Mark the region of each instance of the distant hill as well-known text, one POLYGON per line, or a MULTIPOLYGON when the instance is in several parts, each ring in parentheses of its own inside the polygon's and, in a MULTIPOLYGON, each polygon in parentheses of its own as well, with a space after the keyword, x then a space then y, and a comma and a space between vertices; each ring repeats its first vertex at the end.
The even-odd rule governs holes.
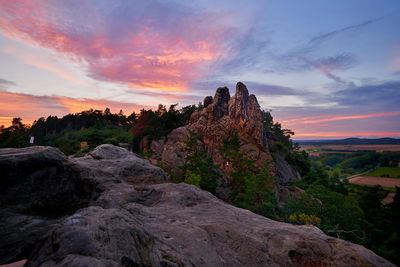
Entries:
POLYGON ((393 145, 400 145, 400 139, 392 138, 379 138, 375 139, 357 138, 345 138, 347 139, 331 140, 297 140, 293 141, 296 142, 302 145, 393 145))

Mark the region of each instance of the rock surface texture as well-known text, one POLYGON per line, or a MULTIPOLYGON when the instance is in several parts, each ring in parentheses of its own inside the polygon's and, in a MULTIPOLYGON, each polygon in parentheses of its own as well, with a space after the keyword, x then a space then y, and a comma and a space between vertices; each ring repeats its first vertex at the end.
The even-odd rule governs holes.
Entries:
POLYGON ((110 145, 101 145, 84 157, 80 158, 68 158, 61 152, 55 148, 38 146, 20 149, 10 148, 0 149, 0 241, 0 264, 28 257, 30 252, 50 229, 68 214, 72 214, 78 209, 90 205, 94 199, 101 201, 106 206, 109 201, 102 192, 107 190, 108 186, 115 185, 121 186, 121 181, 125 181, 139 185, 161 183, 166 182, 166 175, 161 169, 152 165, 146 160, 140 158, 124 149, 110 145))
POLYGON ((34 147, 23 149, 0 149, 0 167, 3 172, 0 217, 0 264, 29 257, 25 266, 394 266, 364 247, 327 236, 314 226, 296 226, 271 220, 248 211, 228 205, 214 196, 191 185, 166 183, 165 172, 124 149, 108 145, 103 145, 81 158, 67 158, 55 149, 46 147, 34 147), (58 193, 65 194, 67 202, 75 203, 75 211, 65 210, 63 216, 51 217, 44 207, 51 202, 46 196, 53 196, 58 193), (35 197, 30 188, 42 188, 38 194, 44 210, 36 214, 18 201, 27 197, 35 197), (69 189, 77 186, 82 189, 79 194, 73 194, 69 189), (47 190, 45 185, 37 186, 43 181, 53 185, 52 190, 47 190), (29 170, 20 170, 18 166, 30 166, 29 170), (12 218, 5 216, 6 212, 15 214, 12 218), (42 162, 32 166, 31 162, 42 162), (18 190, 19 195, 11 195, 18 190), (18 221, 25 223, 14 225, 18 221), (12 251, 8 246, 15 246, 12 251))

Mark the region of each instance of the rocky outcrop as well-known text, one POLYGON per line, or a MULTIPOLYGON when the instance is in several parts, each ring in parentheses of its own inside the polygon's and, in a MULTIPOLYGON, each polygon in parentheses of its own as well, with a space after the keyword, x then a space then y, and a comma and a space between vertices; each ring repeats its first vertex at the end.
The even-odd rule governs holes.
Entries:
MULTIPOLYGON (((225 177, 229 178, 230 167, 229 163, 225 162, 220 152, 220 148, 224 141, 236 131, 238 131, 240 142, 240 150, 244 156, 254 162, 259 171, 264 165, 268 163, 270 174, 278 177, 279 183, 284 185, 293 180, 300 179, 300 175, 295 168, 286 162, 285 157, 280 155, 274 163, 269 148, 267 136, 264 129, 261 109, 255 96, 250 95, 244 83, 238 82, 235 93, 231 98, 228 87, 218 88, 214 97, 208 96, 204 99, 203 109, 193 113, 187 126, 179 128, 173 131, 166 137, 157 141, 153 141, 150 147, 155 154, 151 157, 153 163, 160 162, 169 171, 179 174, 181 173, 179 166, 183 166, 185 156, 184 152, 185 142, 189 137, 189 133, 193 132, 197 134, 199 141, 207 150, 208 154, 212 156, 215 163, 219 165, 221 170, 225 173, 225 177), (177 139, 177 131, 180 133, 177 139)), ((220 184, 227 185, 222 180, 220 184)))
MULTIPOLYGON (((29 167, 28 159, 37 160, 41 152, 47 150, 50 154, 59 155, 59 161, 49 160, 45 168, 62 165, 66 167, 55 176, 49 172, 46 178, 49 183, 57 183, 59 174, 69 178, 64 180, 63 184, 73 183, 74 179, 93 185, 92 190, 88 190, 83 198, 88 204, 75 211, 53 219, 43 215, 32 218, 31 227, 16 228, 10 224, 8 216, 3 216, 5 211, 14 209, 11 199, 0 208, 1 235, 0 264, 13 260, 18 260, 30 254, 26 266, 394 266, 363 247, 338 239, 326 236, 318 228, 311 226, 296 226, 271 220, 248 211, 228 205, 207 192, 201 190, 192 185, 164 183, 165 175, 161 170, 133 154, 110 145, 104 145, 82 158, 67 158, 52 148, 28 148, 24 150, 5 151, 0 148, 0 159, 12 167, 17 155, 29 154, 31 156, 16 161, 29 167), (35 235, 34 246, 20 248, 17 240, 31 238, 31 232, 42 227, 42 236, 35 235), (132 178, 147 174, 156 184, 144 184, 132 178), (14 231, 11 236, 3 233, 11 228, 14 231), (7 245, 14 245, 14 252, 7 250, 7 245), (39 220, 48 223, 40 225, 39 220), (15 255, 7 257, 6 252, 15 255), (14 243, 10 244, 10 237, 14 243)), ((8 169, 19 182, 14 182, 14 187, 19 184, 36 172, 36 167, 32 165, 30 171, 18 177, 13 167, 8 169)), ((24 211, 18 211, 20 220, 26 220, 24 211)), ((57 193, 42 189, 50 195, 57 193)), ((12 188, 6 187, 4 192, 8 192, 12 188)), ((34 184, 40 180, 31 180, 34 184)), ((6 172, 7 180, 11 179, 6 172)), ((25 197, 20 190, 21 198, 25 197)))

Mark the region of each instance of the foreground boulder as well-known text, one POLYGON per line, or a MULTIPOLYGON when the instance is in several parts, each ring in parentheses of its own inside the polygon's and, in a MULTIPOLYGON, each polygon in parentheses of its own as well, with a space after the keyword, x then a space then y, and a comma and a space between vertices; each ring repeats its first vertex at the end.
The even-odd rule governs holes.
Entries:
POLYGON ((21 259, 27 258, 38 243, 55 225, 66 216, 70 215, 80 208, 89 206, 96 199, 107 203, 107 198, 102 192, 107 190, 108 186, 126 181, 137 184, 156 183, 162 183, 166 181, 166 175, 161 169, 152 165, 148 161, 138 157, 124 149, 110 145, 101 145, 86 156, 81 158, 68 158, 56 148, 39 146, 18 149, 14 148, 0 148, 0 264, 21 259))
MULTIPOLYGON (((34 246, 25 251, 23 255, 30 253, 26 266, 394 266, 366 248, 338 239, 327 236, 314 226, 298 226, 274 221, 245 210, 227 204, 210 194, 191 185, 165 183, 165 175, 162 170, 149 164, 147 161, 117 147, 103 145, 83 158, 60 158, 66 172, 72 172, 74 179, 93 185, 85 197, 86 206, 64 216, 51 219, 44 215, 34 215, 46 222, 51 221, 42 237, 36 237, 34 246)), ((3 234, 3 230, 10 226, 7 222, 8 218, 1 216, 2 228, 0 233, 2 242, 0 264, 6 262, 5 245, 10 237, 3 234)), ((14 241, 26 238, 35 227, 14 229, 14 241)), ((8 158, 11 165, 14 157, 12 151, 2 158, 3 150, 0 149, 0 159, 8 158)), ((8 257, 8 261, 21 259, 21 254, 8 257)), ((14 210, 15 214, 28 217, 23 210, 14 210)), ((47 179, 56 183, 58 176, 49 175, 47 179)), ((9 202, 0 209, 13 209, 12 203, 9 202)), ((31 153, 34 159, 33 148, 27 148, 24 153, 31 153)))
POLYGON ((90 182, 79 178, 79 173, 74 170, 63 153, 51 147, 39 147, 20 148, 19 149, 11 148, 0 149, 0 250, 0 264, 28 257, 31 251, 60 218, 67 214, 71 214, 76 210, 89 204, 93 187, 90 182))

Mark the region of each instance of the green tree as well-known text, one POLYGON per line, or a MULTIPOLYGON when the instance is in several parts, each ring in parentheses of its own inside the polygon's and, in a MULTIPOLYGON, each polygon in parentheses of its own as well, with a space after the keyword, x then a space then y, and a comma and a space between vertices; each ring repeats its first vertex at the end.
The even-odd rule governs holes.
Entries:
POLYGON ((275 193, 274 189, 275 185, 275 178, 269 174, 268 164, 265 164, 261 172, 255 175, 251 174, 246 177, 244 189, 242 193, 238 195, 235 201, 235 205, 244 208, 248 209, 254 212, 267 217, 274 218, 276 215, 277 202, 275 193))
POLYGON ((11 126, 7 128, 3 128, 1 131, 0 136, 0 147, 25 147, 29 145, 29 137, 28 132, 29 130, 27 126, 22 123, 22 119, 20 118, 13 118, 11 126))
POLYGON ((89 146, 89 149, 92 149, 104 143, 104 137, 99 130, 100 129, 92 128, 87 134, 86 136, 86 140, 89 146))
POLYGON ((217 170, 218 166, 214 164, 212 159, 207 153, 205 149, 200 145, 196 133, 191 132, 185 148, 186 156, 186 163, 181 167, 189 177, 186 176, 185 179, 191 179, 191 175, 196 175, 201 177, 199 184, 201 189, 203 189, 215 194, 215 190, 217 186, 217 181, 221 176, 217 170))
POLYGON ((237 130, 230 135, 227 139, 223 140, 223 144, 220 148, 220 151, 223 156, 224 162, 232 170, 229 174, 232 181, 232 189, 230 198, 234 204, 237 200, 238 196, 245 192, 246 185, 246 181, 250 179, 255 169, 254 163, 250 160, 244 157, 243 153, 240 152, 240 145, 239 136, 237 130))
POLYGON ((295 143, 291 149, 290 148, 289 152, 286 157, 286 160, 291 164, 300 172, 301 176, 308 174, 311 168, 311 164, 309 160, 308 155, 306 151, 300 149, 299 143, 295 143))

